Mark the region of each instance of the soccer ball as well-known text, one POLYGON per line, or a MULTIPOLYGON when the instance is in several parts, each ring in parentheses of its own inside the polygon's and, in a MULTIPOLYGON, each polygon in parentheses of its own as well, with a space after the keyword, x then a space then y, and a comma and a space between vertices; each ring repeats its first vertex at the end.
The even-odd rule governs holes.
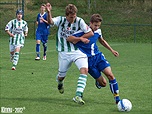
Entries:
POLYGON ((118 110, 122 112, 129 112, 132 108, 132 103, 127 99, 123 99, 119 101, 117 105, 118 110))

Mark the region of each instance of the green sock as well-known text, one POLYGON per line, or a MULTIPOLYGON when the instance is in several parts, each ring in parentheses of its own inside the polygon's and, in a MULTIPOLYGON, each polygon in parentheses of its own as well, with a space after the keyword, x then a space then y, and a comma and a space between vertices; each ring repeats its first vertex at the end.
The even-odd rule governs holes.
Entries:
POLYGON ((87 75, 85 74, 80 74, 79 78, 78 79, 77 85, 76 96, 80 96, 81 97, 85 88, 87 79, 87 75))
POLYGON ((13 66, 16 66, 18 64, 19 56, 19 52, 15 52, 14 55, 13 62, 13 66))

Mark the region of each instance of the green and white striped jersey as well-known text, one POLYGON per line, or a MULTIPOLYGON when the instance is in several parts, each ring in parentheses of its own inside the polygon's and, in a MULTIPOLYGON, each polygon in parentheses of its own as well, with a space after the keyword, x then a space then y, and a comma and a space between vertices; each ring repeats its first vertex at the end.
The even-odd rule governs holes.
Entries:
POLYGON ((6 24, 5 30, 9 30, 13 35, 14 33, 14 37, 12 37, 14 38, 10 37, 10 43, 11 45, 15 45, 24 44, 25 39, 24 32, 27 32, 28 30, 27 22, 23 20, 19 21, 16 19, 11 20, 7 25, 6 24))
POLYGON ((84 21, 82 18, 78 17, 77 16, 74 22, 75 23, 70 24, 66 19, 66 17, 58 16, 59 17, 52 18, 54 23, 54 26, 55 24, 58 28, 58 30, 56 40, 56 47, 57 51, 61 51, 68 52, 74 51, 78 49, 75 45, 71 43, 66 40, 67 38, 68 37, 72 35, 79 30, 81 30, 85 33, 87 33, 91 31, 91 30, 88 26, 84 21))

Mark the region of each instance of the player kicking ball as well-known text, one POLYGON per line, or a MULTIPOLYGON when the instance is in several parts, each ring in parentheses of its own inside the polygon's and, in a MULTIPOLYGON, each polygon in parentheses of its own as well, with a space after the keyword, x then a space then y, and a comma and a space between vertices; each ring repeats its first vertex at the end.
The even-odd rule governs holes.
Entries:
POLYGON ((119 93, 118 84, 115 77, 114 78, 114 74, 113 74, 109 63, 104 56, 102 52, 99 51, 97 44, 96 43, 98 39, 100 43, 100 44, 104 46, 106 48, 111 51, 114 56, 118 57, 119 55, 119 53, 111 48, 110 46, 102 36, 102 33, 100 27, 102 21, 102 17, 98 14, 93 14, 90 20, 90 27, 94 33, 94 36, 93 36, 88 39, 89 41, 89 43, 83 43, 82 41, 83 37, 80 37, 85 33, 81 31, 76 32, 73 36, 70 36, 67 40, 74 43, 80 50, 88 56, 88 67, 89 71, 88 71, 91 76, 96 80, 96 87, 99 89, 106 86, 106 80, 101 74, 101 72, 104 73, 107 78, 108 78, 111 91, 114 96, 114 97, 116 104, 120 101, 119 93), (81 38, 81 42, 80 40, 81 38))
POLYGON ((24 45, 25 38, 27 35, 28 31, 27 22, 23 20, 22 21, 23 11, 21 10, 17 10, 16 13, 16 19, 11 20, 6 26, 5 29, 6 33, 10 36, 9 44, 10 50, 10 59, 13 64, 12 69, 12 70, 16 70, 16 65, 18 64, 19 58, 19 54, 20 50, 24 45))

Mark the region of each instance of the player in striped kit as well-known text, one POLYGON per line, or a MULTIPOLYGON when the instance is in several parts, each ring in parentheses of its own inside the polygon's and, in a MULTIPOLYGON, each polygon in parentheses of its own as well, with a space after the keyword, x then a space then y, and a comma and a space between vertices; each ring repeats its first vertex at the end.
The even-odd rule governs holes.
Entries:
POLYGON ((58 89, 61 94, 64 93, 63 81, 66 76, 66 73, 73 62, 74 62, 80 71, 80 74, 78 80, 76 92, 76 96, 72 99, 76 102, 80 104, 84 104, 85 103, 82 99, 82 95, 84 91, 86 85, 88 69, 88 65, 87 58, 86 54, 82 53, 76 46, 66 40, 68 36, 72 35, 74 33, 79 30, 81 30, 85 33, 84 37, 89 37, 93 35, 93 33, 89 27, 86 24, 82 18, 78 17, 77 16, 77 10, 76 6, 72 4, 68 4, 66 7, 65 12, 65 17, 60 16, 52 18, 51 13, 51 7, 49 6, 47 6, 48 16, 49 17, 48 21, 49 23, 57 26, 58 28, 56 43, 56 48, 58 52, 58 57, 59 67, 57 76, 58 88, 58 89))
POLYGON ((44 4, 42 4, 40 8, 40 12, 37 16, 36 25, 37 23, 36 36, 36 56, 35 60, 40 60, 40 44, 42 41, 43 45, 43 51, 44 49, 43 54, 43 60, 46 60, 46 54, 47 48, 48 36, 50 32, 49 33, 50 27, 49 23, 48 25, 47 17, 47 13, 45 11, 46 5, 44 4))
POLYGON ((12 70, 16 70, 16 65, 18 64, 19 58, 19 54, 20 50, 24 45, 25 37, 26 37, 28 33, 28 29, 27 22, 23 20, 22 21, 23 11, 21 10, 17 10, 16 13, 16 19, 11 20, 6 26, 5 29, 6 33, 10 36, 9 44, 10 50, 11 62, 13 62, 12 70))
POLYGON ((75 33, 74 34, 75 37, 70 36, 67 40, 74 43, 80 50, 86 54, 87 54, 88 58, 89 74, 96 80, 96 87, 99 89, 106 86, 106 80, 101 74, 102 71, 108 79, 111 91, 114 96, 114 97, 116 104, 120 101, 119 94, 118 84, 115 77, 114 78, 114 74, 113 74, 109 63, 104 56, 104 54, 103 53, 99 51, 97 44, 96 43, 98 39, 100 43, 100 44, 104 46, 106 48, 111 51, 114 56, 119 56, 119 53, 111 48, 111 46, 103 39, 100 27, 102 21, 102 17, 98 14, 93 14, 90 20, 90 27, 94 33, 94 36, 93 36, 88 39, 89 41, 90 42, 86 44, 82 42, 77 42, 79 38, 83 38, 80 36, 83 36, 84 32, 82 31, 81 30, 75 33))

